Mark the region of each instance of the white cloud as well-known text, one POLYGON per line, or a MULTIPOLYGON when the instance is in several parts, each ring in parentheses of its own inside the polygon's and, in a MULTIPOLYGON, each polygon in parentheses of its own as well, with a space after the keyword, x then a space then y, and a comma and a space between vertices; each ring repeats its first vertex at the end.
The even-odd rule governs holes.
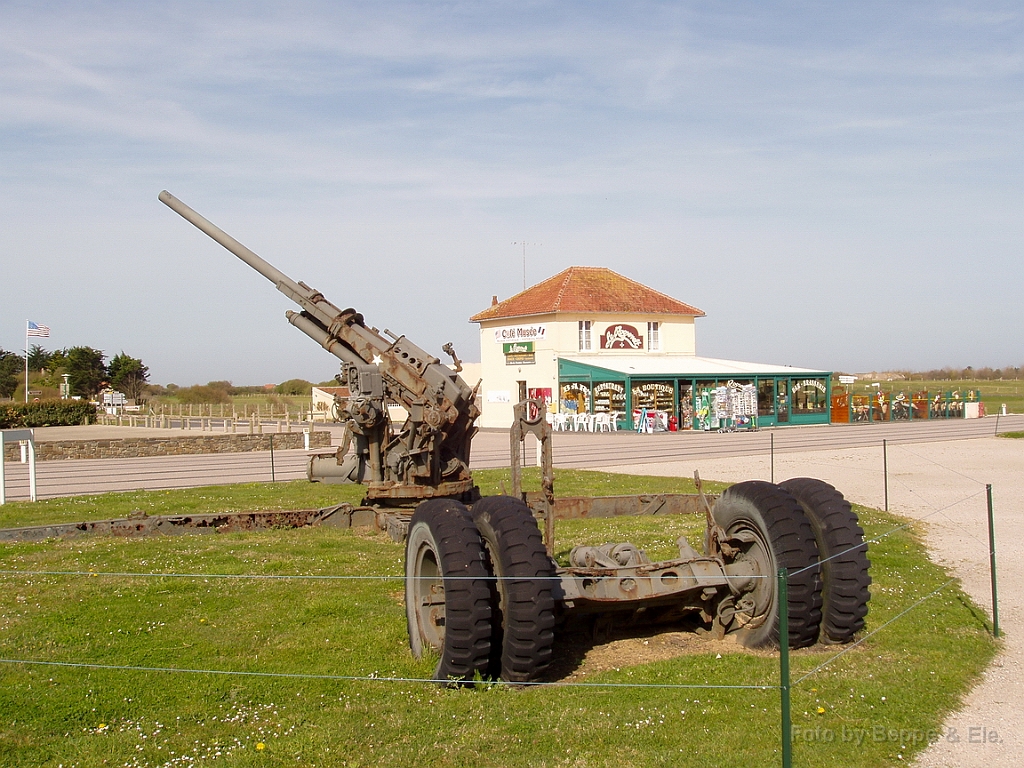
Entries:
MULTIPOLYGON (((845 367, 842 356, 909 355, 905 346, 867 336, 858 350, 834 350, 835 364, 816 360, 818 332, 791 332, 803 319, 836 313, 835 290, 853 306, 925 319, 934 328, 967 321, 937 308, 951 301, 979 324, 1024 276, 1020 264, 1021 13, 1011 5, 810 5, 738 3, 711 9, 690 3, 165 3, 0 5, 0 252, 9 281, 0 286, 0 304, 15 317, 55 301, 61 326, 115 337, 95 344, 145 357, 156 374, 182 381, 221 378, 259 381, 292 376, 260 355, 224 355, 222 341, 196 334, 193 316, 151 282, 151 274, 192 275, 201 264, 217 282, 195 300, 230 304, 238 328, 269 323, 268 341, 295 334, 251 305, 268 287, 250 282, 154 201, 165 186, 256 248, 278 253, 290 272, 328 275, 324 285, 367 306, 373 321, 439 341, 474 330, 464 320, 496 292, 506 296, 522 284, 511 240, 544 241, 529 269, 535 281, 572 263, 602 263, 709 310, 702 350, 730 356, 730 345, 763 347, 750 357, 845 367), (930 265, 936 259, 1007 277, 982 292, 930 265), (148 322, 111 326, 93 318, 93 302, 136 306, 148 322), (38 298, 20 288, 70 264, 79 278, 38 298), (194 364, 170 352, 182 335, 197 347, 194 364), (452 315, 438 315, 436 293, 452 315), (876 277, 887 264, 898 277, 876 277)), ((931 336, 914 342, 923 360, 951 353, 931 336)), ((1002 364, 996 333, 980 331, 990 363, 1002 364)), ((17 346, 15 324, 0 317, 0 346, 17 346)))

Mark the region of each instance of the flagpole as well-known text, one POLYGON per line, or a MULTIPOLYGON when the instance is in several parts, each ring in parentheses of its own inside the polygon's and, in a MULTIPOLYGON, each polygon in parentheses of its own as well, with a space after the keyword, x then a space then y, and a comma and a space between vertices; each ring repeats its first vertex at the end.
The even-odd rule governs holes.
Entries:
POLYGON ((26 320, 25 352, 25 403, 28 404, 29 390, 29 341, 28 343, 29 320, 26 320))

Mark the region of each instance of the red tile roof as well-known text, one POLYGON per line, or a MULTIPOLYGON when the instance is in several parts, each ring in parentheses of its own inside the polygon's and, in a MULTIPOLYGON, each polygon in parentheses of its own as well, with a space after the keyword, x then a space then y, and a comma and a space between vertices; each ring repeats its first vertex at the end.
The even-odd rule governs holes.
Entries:
POLYGON ((670 314, 696 316, 704 316, 704 312, 623 276, 607 268, 574 266, 472 316, 471 323, 495 319, 564 312, 569 313, 603 313, 670 314))

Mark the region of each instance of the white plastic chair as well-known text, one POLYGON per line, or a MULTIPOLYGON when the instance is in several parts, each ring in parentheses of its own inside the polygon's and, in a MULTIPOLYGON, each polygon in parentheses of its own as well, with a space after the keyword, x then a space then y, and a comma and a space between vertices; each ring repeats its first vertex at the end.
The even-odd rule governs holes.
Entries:
POLYGON ((599 413, 594 418, 594 431, 599 432, 611 432, 612 430, 611 420, 608 413, 599 413))

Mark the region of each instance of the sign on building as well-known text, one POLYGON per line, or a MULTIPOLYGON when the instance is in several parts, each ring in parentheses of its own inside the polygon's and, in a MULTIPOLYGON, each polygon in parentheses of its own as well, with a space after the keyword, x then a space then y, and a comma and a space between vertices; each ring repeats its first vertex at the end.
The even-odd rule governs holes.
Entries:
POLYGON ((600 343, 602 349, 643 349, 643 337, 633 325, 615 324, 608 327, 601 337, 600 343))
POLYGON ((507 366, 528 365, 536 364, 535 353, 531 352, 530 353, 516 354, 510 354, 505 356, 506 364, 507 366))
POLYGON ((507 342, 503 343, 503 352, 505 356, 506 365, 510 366, 521 365, 532 365, 536 363, 534 348, 534 343, 532 342, 507 342))
POLYGON ((504 355, 534 353, 534 346, 533 342, 513 342, 509 343, 503 343, 503 351, 504 355))
POLYGON ((546 336, 546 325, 534 325, 503 327, 494 329, 494 338, 497 343, 503 343, 520 341, 537 341, 544 340, 546 336))

